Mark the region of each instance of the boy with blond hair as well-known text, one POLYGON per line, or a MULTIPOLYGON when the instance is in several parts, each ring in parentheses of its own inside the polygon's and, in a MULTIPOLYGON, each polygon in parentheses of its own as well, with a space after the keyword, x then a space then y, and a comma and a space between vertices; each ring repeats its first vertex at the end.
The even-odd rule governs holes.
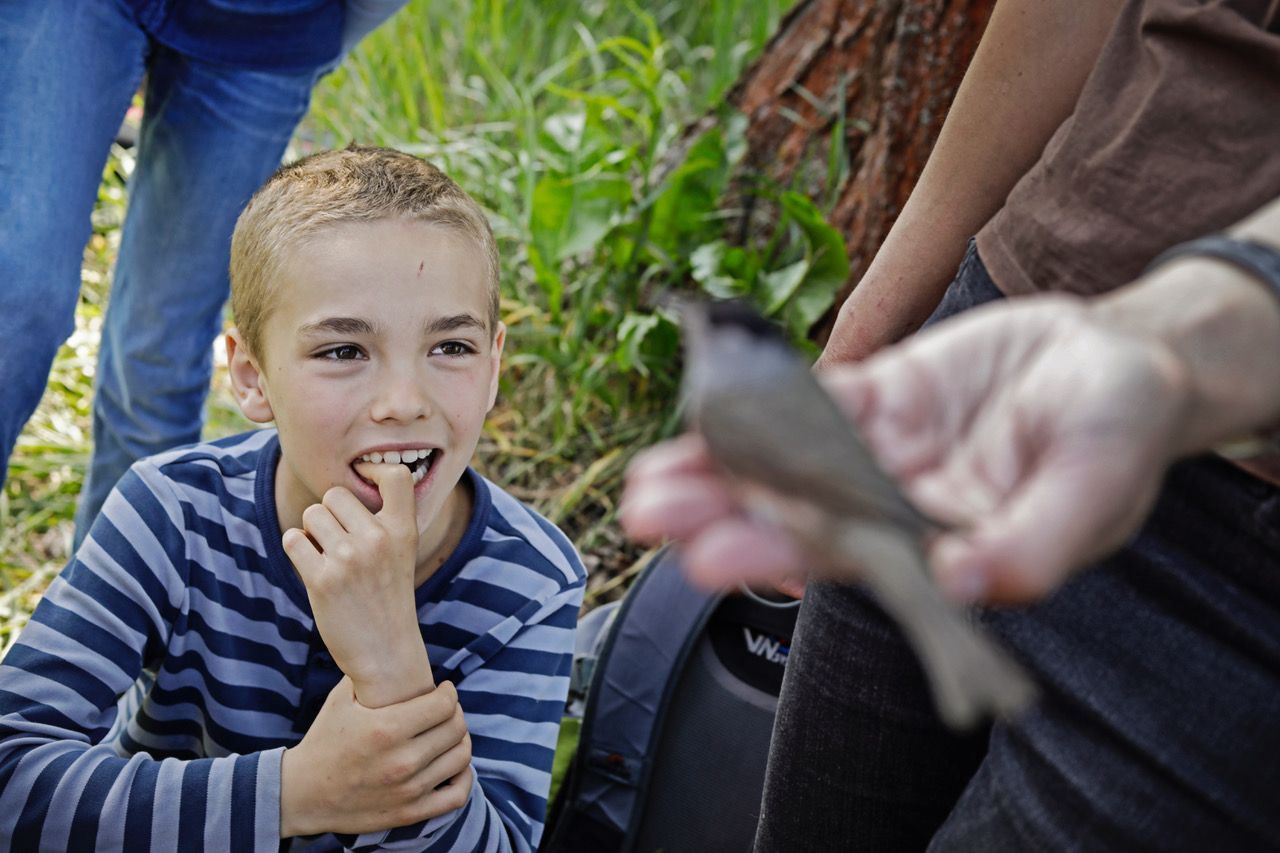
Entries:
POLYGON ((355 147, 315 155, 278 171, 253 198, 237 225, 232 247, 232 303, 237 326, 227 334, 230 378, 245 416, 274 427, 141 460, 122 479, 75 557, 50 589, 0 668, 0 848, 277 850, 281 847, 438 850, 530 850, 538 847, 585 573, 570 543, 555 527, 468 467, 496 391, 505 330, 498 318, 498 254, 480 207, 441 172, 419 159, 394 151, 355 147))

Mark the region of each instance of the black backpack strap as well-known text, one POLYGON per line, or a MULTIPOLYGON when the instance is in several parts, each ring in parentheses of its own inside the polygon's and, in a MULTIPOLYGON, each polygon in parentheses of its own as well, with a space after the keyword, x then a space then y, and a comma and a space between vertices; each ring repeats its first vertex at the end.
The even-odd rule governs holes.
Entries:
POLYGON ((554 853, 602 853, 624 849, 639 814, 651 768, 651 747, 657 737, 663 712, 689 654, 711 614, 723 596, 689 587, 674 552, 665 548, 640 574, 620 607, 595 666, 576 756, 561 790, 564 798, 548 828, 548 837, 540 849, 554 853))

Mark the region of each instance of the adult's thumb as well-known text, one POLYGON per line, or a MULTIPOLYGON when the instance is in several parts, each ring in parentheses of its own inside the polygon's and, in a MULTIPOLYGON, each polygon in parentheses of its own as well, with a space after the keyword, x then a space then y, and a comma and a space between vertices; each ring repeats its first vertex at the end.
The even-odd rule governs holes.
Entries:
POLYGON ((1075 570, 1121 546, 1144 519, 1154 498, 1159 477, 1142 477, 1137 465, 1107 464, 1097 459, 1082 464, 1046 466, 1000 507, 968 530, 952 532, 940 537, 931 551, 931 563, 943 592, 956 601, 981 601, 997 604, 1026 603, 1040 599, 1059 587, 1075 570))

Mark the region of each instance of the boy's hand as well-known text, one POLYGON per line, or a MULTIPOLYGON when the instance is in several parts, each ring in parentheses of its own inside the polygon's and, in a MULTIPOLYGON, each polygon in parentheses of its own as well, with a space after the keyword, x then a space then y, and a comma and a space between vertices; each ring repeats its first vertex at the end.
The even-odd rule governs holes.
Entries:
POLYGON ((318 629, 339 668, 352 679, 359 702, 373 708, 399 702, 430 690, 433 686, 429 663, 421 637, 415 604, 414 583, 418 537, 411 474, 406 466, 360 463, 358 473, 376 483, 383 499, 383 507, 375 516, 345 487, 328 489, 320 503, 307 507, 302 516, 305 532, 293 527, 282 536, 282 544, 305 584, 318 629))
POLYGON ((463 806, 471 791, 471 742, 454 686, 449 682, 423 696, 373 710, 356 701, 351 680, 345 677, 335 686, 302 742, 284 752, 281 774, 281 837, 332 832, 356 834, 384 830, 433 818, 463 806))

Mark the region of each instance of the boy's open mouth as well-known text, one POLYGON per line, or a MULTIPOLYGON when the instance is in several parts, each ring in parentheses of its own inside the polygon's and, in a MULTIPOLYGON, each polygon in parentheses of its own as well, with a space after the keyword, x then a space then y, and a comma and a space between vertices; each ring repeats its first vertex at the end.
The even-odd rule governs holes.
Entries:
POLYGON ((403 464, 411 471, 414 484, 419 483, 428 473, 439 453, 433 448, 421 448, 396 451, 375 452, 362 455, 353 462, 366 462, 376 464, 403 464))

